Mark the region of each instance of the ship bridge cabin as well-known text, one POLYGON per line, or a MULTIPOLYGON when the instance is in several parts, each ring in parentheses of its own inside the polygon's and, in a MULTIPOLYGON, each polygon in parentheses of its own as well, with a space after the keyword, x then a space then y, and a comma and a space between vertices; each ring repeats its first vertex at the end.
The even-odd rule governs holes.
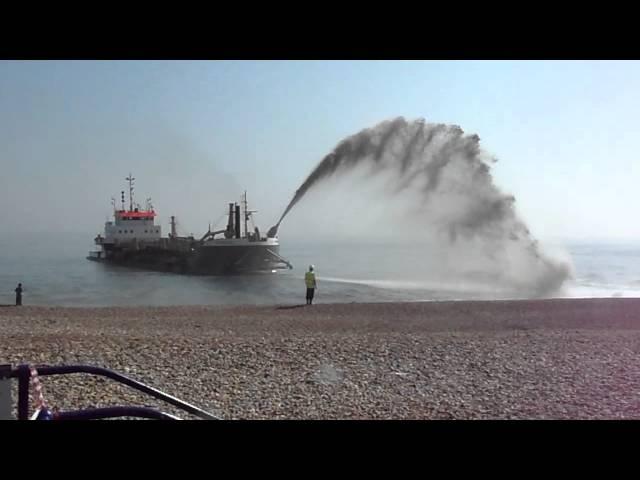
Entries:
POLYGON ((137 208, 129 211, 123 210, 118 210, 114 212, 115 222, 105 222, 105 243, 113 243, 114 241, 123 242, 134 240, 134 239, 152 241, 161 239, 161 227, 154 224, 154 218, 157 214, 152 210, 141 210, 137 208))

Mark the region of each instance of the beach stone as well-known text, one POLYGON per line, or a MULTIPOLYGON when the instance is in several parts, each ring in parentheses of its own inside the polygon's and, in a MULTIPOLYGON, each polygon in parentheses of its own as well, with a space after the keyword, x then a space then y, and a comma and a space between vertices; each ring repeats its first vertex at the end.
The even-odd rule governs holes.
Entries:
MULTIPOLYGON (((640 299, 616 299, 467 302, 432 302, 397 304, 320 304, 311 309, 279 309, 275 306, 199 307, 125 307, 91 308, 29 307, 0 309, 0 363, 68 364, 83 363, 113 369, 227 419, 496 419, 591 418, 640 419, 640 299)), ((41 377, 46 402, 62 410, 115 405, 149 405, 185 419, 195 417, 108 379, 83 375, 41 377)))

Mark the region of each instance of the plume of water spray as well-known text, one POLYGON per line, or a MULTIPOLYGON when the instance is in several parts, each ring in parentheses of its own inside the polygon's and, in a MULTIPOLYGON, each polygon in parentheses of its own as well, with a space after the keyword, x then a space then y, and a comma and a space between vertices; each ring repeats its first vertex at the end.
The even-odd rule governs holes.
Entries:
POLYGON ((516 264, 520 270, 529 270, 531 278, 523 279, 523 288, 531 288, 543 294, 555 290, 569 277, 569 267, 544 256, 526 226, 516 215, 514 207, 515 198, 502 192, 494 185, 489 166, 495 160, 480 148, 480 138, 476 135, 465 135, 460 126, 428 123, 422 119, 411 122, 399 117, 362 131, 341 141, 332 152, 325 156, 298 189, 277 223, 268 232, 269 237, 275 236, 282 221, 295 205, 309 192, 333 177, 355 171, 364 172, 370 177, 385 174, 389 177, 387 192, 389 196, 410 195, 413 200, 414 214, 421 214, 440 232, 446 235, 450 244, 464 240, 482 239, 490 255, 501 255, 501 259, 509 258, 512 265, 516 264))

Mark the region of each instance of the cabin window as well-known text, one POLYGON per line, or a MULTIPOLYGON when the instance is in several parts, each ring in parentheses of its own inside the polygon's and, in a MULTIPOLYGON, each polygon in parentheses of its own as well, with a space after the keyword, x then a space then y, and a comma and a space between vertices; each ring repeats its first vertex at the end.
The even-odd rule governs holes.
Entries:
POLYGON ((146 231, 145 229, 144 233, 148 233, 147 229, 146 231))
POLYGON ((121 234, 123 232, 120 230, 117 232, 121 234))

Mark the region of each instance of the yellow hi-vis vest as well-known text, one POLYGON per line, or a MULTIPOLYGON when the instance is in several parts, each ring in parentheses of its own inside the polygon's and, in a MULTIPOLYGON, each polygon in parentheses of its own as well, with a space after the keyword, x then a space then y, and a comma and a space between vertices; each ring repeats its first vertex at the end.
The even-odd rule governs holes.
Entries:
POLYGON ((314 272, 306 272, 305 275, 305 279, 306 287, 309 288, 314 288, 316 287, 316 283, 315 276, 314 272))

